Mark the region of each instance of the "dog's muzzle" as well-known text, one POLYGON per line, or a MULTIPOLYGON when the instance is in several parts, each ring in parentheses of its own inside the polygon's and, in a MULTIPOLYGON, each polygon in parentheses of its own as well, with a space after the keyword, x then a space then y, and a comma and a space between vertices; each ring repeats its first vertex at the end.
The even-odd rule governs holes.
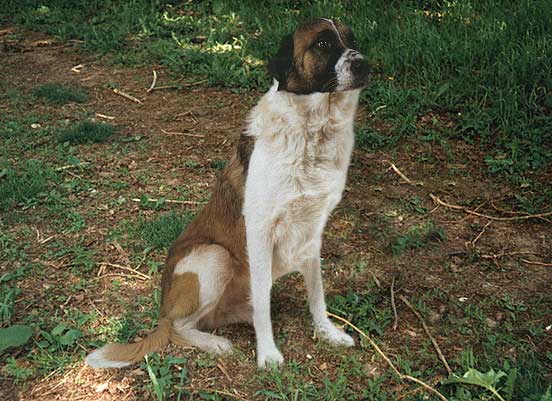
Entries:
POLYGON ((338 82, 336 90, 339 91, 343 91, 361 88, 368 85, 371 71, 368 63, 362 54, 355 50, 347 49, 341 56, 335 66, 337 81, 338 82))

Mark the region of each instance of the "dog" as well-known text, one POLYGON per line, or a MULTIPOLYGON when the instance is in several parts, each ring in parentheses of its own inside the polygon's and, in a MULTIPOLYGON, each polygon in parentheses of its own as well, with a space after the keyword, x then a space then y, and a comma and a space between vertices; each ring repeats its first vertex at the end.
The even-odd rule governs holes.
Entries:
POLYGON ((249 114, 246 128, 239 138, 237 150, 215 183, 210 201, 170 247, 162 277, 162 300, 157 328, 145 338, 132 344, 109 344, 89 354, 85 360, 89 366, 97 368, 120 368, 139 361, 148 353, 161 350, 171 342, 180 345, 191 345, 212 353, 226 353, 232 350, 231 341, 208 332, 223 325, 241 322, 253 322, 257 343, 257 364, 261 368, 282 364, 284 358, 275 344, 270 313, 270 296, 272 284, 281 276, 293 271, 301 271, 307 287, 309 308, 319 337, 334 345, 354 346, 353 338, 335 326, 327 317, 320 264, 322 234, 329 215, 341 199, 354 142, 353 122, 361 89, 368 85, 370 70, 366 59, 357 49, 353 32, 348 26, 330 19, 320 18, 303 24, 283 39, 278 52, 268 65, 268 70, 274 79, 272 86, 249 114))

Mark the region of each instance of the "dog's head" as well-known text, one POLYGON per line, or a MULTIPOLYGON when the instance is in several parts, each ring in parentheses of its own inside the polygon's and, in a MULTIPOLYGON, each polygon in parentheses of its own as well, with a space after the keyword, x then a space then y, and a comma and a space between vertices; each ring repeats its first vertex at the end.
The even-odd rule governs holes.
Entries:
POLYGON ((299 94, 307 94, 317 92, 333 92, 344 91, 361 88, 367 85, 370 73, 370 69, 364 57, 357 49, 353 32, 349 27, 337 21, 323 18, 319 18, 299 26, 294 33, 283 38, 278 52, 275 57, 270 60, 268 67, 269 72, 279 83, 278 89, 299 94))

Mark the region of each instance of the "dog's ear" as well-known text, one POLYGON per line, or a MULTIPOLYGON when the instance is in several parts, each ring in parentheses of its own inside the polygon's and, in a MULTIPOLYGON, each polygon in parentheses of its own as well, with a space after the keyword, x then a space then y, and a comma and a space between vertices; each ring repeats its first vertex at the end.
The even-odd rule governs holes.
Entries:
POLYGON ((294 50, 293 35, 289 34, 282 39, 278 53, 268 62, 268 70, 271 76, 273 76, 279 83, 278 90, 284 90, 287 86, 287 79, 289 74, 293 67, 293 58, 294 50))

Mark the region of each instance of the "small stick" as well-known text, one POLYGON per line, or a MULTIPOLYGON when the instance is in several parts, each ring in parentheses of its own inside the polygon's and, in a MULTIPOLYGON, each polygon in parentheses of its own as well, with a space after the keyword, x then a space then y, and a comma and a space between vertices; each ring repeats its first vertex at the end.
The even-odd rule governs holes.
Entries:
POLYGON ((398 169, 395 165, 396 164, 391 163, 390 166, 391 169, 403 179, 406 183, 411 185, 415 185, 411 180, 398 169))
POLYGON ((115 118, 116 117, 106 115, 99 113, 95 113, 95 114, 97 117, 109 120, 114 120, 115 118))
POLYGON ((77 73, 81 73, 81 70, 84 66, 84 64, 79 64, 71 68, 71 71, 77 73))
POLYGON ((397 328, 398 324, 398 316, 395 301, 395 293, 394 291, 395 277, 393 277, 390 289, 391 295, 391 304, 393 312, 394 318, 393 328, 394 332, 397 328))
POLYGON ((223 373, 229 382, 231 382, 233 381, 228 372, 222 360, 219 359, 217 364, 217 368, 223 373))
POLYGON ((204 135, 199 134, 195 134, 180 132, 172 132, 161 129, 162 132, 167 135, 185 136, 194 137, 203 138, 206 136, 204 135))
POLYGON ((180 117, 184 117, 185 116, 190 115, 195 124, 199 123, 197 118, 191 109, 187 111, 182 113, 180 113, 174 116, 175 121, 176 120, 180 117))
POLYGON ((471 241, 467 243, 469 245, 474 248, 476 243, 481 237, 485 232, 487 228, 493 221, 494 220, 489 220, 487 223, 479 233, 474 240, 471 241))
POLYGON ((537 261, 533 261, 525 259, 521 259, 521 261, 527 264, 538 265, 549 267, 552 267, 552 263, 546 263, 537 261))
POLYGON ((152 82, 150 86, 146 91, 148 93, 154 90, 157 80, 157 73, 154 69, 153 71, 153 78, 152 82))
MULTIPOLYGON (((526 215, 524 216, 530 215, 530 213, 524 212, 512 211, 504 209, 497 207, 491 200, 491 206, 496 210, 503 213, 515 215, 526 215)), ((552 221, 543 217, 540 217, 540 219, 546 222, 551 223, 552 223, 552 221)))
POLYGON ((376 351, 386 362, 389 366, 394 372, 401 380, 405 379, 416 383, 420 385, 429 391, 433 392, 436 395, 443 401, 448 401, 448 399, 438 391, 438 390, 422 381, 412 376, 400 373, 393 363, 391 361, 383 352, 373 340, 365 333, 349 321, 346 319, 334 314, 330 312, 326 312, 328 316, 332 317, 346 324, 358 333, 367 340, 376 351))
POLYGON ((107 273, 109 274, 105 274, 89 279, 92 281, 94 281, 102 279, 108 277, 116 277, 135 278, 141 280, 146 280, 145 278, 140 275, 136 275, 120 273, 107 273))
POLYGON ((508 217, 498 217, 486 215, 466 208, 462 206, 451 204, 443 201, 436 196, 430 193, 429 195, 435 204, 439 204, 448 208, 455 210, 457 210, 480 217, 492 220, 501 221, 507 221, 526 220, 534 218, 541 218, 552 215, 552 212, 540 213, 539 214, 527 215, 508 217))
POLYGON ((120 265, 107 262, 102 262, 101 265, 113 267, 128 271, 140 276, 144 279, 151 279, 151 276, 148 275, 130 267, 120 265))
POLYGON ((370 274, 371 274, 373 279, 375 283, 379 290, 380 289, 381 291, 382 287, 381 284, 375 274, 371 271, 370 270, 370 274))
MULTIPOLYGON (((181 204, 194 205, 198 205, 205 204, 205 202, 191 201, 173 200, 169 199, 165 199, 164 202, 168 203, 181 204)), ((145 201, 152 202, 158 202, 161 200, 159 199, 153 198, 149 198, 145 201)), ((143 199, 135 198, 130 199, 135 202, 141 202, 142 200, 143 199)))
POLYGON ((180 89, 181 86, 175 85, 167 85, 163 86, 159 86, 152 89, 153 90, 173 89, 180 89))
POLYGON ((68 165, 59 167, 54 170, 57 171, 62 171, 79 167, 83 167, 89 165, 89 163, 87 162, 83 162, 81 163, 68 165))
POLYGON ((239 401, 249 401, 249 400, 240 396, 221 390, 211 389, 207 389, 195 387, 177 387, 177 389, 189 391, 189 392, 194 393, 200 392, 211 393, 222 395, 232 398, 239 401))
POLYGON ((143 102, 137 98, 127 93, 116 88, 114 88, 113 91, 116 94, 125 98, 138 104, 143 105, 143 102))
POLYGON ((439 357, 443 363, 449 375, 453 373, 446 359, 442 353, 440 348, 437 342, 431 334, 431 333, 423 318, 419 312, 414 308, 407 298, 402 295, 398 296, 412 311, 416 316, 421 323, 424 330, 430 339, 439 357))

